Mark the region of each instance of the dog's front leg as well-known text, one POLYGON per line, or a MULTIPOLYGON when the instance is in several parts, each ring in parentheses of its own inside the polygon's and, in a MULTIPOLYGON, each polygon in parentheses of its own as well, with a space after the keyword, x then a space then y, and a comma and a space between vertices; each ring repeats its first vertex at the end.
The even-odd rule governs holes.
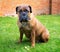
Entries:
POLYGON ((23 33, 20 27, 19 30, 20 34, 19 41, 17 42, 21 43, 23 38, 23 33))
POLYGON ((34 28, 31 32, 31 46, 34 47, 35 45, 35 32, 34 28))

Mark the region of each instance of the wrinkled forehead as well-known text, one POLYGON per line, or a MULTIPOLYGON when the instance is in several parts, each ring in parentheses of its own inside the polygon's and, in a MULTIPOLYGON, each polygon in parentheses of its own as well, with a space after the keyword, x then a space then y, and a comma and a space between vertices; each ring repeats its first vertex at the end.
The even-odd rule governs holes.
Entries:
POLYGON ((28 10, 29 11, 30 10, 28 6, 19 6, 18 10, 28 10))

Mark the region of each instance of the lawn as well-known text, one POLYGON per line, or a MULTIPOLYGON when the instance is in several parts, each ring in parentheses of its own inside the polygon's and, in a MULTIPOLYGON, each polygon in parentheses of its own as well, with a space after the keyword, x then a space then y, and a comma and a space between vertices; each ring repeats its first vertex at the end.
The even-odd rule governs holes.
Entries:
POLYGON ((50 34, 50 38, 48 42, 46 43, 36 43, 35 48, 32 48, 30 42, 25 41, 26 39, 26 37, 24 36, 22 44, 16 44, 17 40, 18 42, 19 37, 19 33, 18 28, 16 22, 17 24, 17 18, 13 17, 0 17, 0 52, 60 52, 60 16, 58 15, 43 15, 39 16, 36 16, 37 19, 49 30, 50 34))

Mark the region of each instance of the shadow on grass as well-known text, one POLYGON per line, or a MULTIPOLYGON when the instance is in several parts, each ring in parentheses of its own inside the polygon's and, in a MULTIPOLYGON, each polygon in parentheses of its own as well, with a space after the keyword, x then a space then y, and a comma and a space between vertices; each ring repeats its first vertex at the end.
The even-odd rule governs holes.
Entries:
POLYGON ((30 44, 32 43, 28 40, 23 40, 21 43, 15 42, 15 44, 23 46, 28 46, 26 45, 31 46, 30 44))

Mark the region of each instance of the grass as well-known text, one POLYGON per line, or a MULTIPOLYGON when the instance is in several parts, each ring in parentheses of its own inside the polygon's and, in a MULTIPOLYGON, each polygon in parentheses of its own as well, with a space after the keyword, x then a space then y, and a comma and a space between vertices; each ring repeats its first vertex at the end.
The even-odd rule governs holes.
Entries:
POLYGON ((35 48, 31 48, 30 46, 30 42, 23 41, 26 39, 25 35, 22 43, 23 44, 16 44, 17 40, 18 42, 19 37, 19 33, 18 28, 16 22, 17 24, 17 18, 9 17, 0 17, 0 52, 60 52, 60 16, 58 15, 44 15, 40 16, 36 16, 39 21, 42 21, 40 22, 44 24, 44 27, 45 25, 48 30, 49 30, 50 34, 50 38, 48 42, 46 43, 36 43, 36 44, 35 48))

